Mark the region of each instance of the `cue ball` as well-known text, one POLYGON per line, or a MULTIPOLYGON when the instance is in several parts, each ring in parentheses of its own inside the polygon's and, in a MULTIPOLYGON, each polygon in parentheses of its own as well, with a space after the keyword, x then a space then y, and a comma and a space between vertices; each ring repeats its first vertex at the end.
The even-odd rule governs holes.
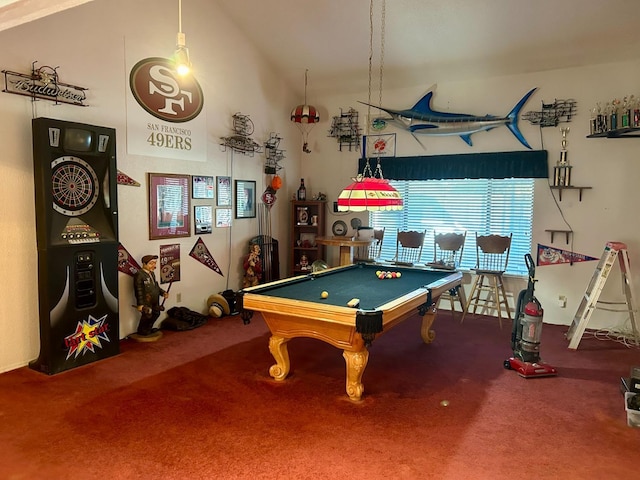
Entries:
POLYGON ((449 401, 447 400, 442 400, 440 403, 440 404, 442 407, 446 407, 449 406, 449 401))
POLYGON ((325 299, 328 298, 329 295, 327 291, 323 291, 322 293, 321 291, 321 298, 325 299))

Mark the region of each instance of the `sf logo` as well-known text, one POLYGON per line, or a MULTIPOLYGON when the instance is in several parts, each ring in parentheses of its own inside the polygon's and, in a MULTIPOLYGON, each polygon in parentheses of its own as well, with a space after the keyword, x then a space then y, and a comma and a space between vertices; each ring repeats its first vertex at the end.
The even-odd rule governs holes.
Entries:
POLYGON ((185 122, 192 120, 199 115, 203 107, 203 95, 201 87, 193 75, 180 76, 175 72, 173 62, 164 58, 148 58, 140 61, 132 68, 129 81, 132 94, 140 106, 150 114, 159 119, 174 123, 185 122))
POLYGON ((156 65, 151 67, 149 72, 150 76, 148 93, 151 95, 161 95, 164 99, 164 107, 157 111, 169 115, 176 116, 180 113, 185 111, 185 99, 192 105, 193 99, 192 92, 182 89, 176 78, 168 68, 160 65, 156 65))

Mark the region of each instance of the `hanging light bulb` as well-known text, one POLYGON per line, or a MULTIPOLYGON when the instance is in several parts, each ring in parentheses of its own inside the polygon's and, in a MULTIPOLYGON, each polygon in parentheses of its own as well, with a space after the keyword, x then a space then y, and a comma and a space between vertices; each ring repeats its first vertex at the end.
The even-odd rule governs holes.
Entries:
MULTIPOLYGON (((378 156, 375 174, 372 174, 368 156, 363 173, 352 179, 353 183, 347 186, 340 194, 338 198, 338 211, 342 212, 351 211, 374 211, 401 210, 403 206, 403 201, 400 193, 383 177, 379 156, 378 156)), ((370 0, 370 29, 368 85, 368 104, 371 104, 372 66, 373 50, 373 0, 370 0)), ((385 0, 382 0, 381 27, 380 68, 379 93, 379 103, 382 104, 382 89, 384 52, 385 0)), ((367 116, 367 136, 370 129, 370 105, 367 116)))
POLYGON ((179 0, 179 29, 176 42, 176 50, 173 57, 176 71, 181 76, 187 75, 191 69, 191 65, 188 48, 186 46, 186 39, 185 35, 182 31, 182 0, 179 0))

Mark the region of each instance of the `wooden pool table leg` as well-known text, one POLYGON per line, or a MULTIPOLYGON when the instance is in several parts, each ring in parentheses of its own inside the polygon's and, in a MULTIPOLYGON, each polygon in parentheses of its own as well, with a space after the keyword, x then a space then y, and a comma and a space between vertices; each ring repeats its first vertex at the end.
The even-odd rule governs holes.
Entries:
POLYGON ((435 338, 436 334, 431 328, 435 320, 437 311, 434 304, 428 308, 422 318, 421 331, 421 335, 424 342, 428 344, 432 342, 435 338))
POLYGON ((360 401, 364 390, 364 386, 361 382, 364 370, 368 362, 369 354, 368 349, 364 348, 359 351, 352 351, 344 350, 343 355, 346 365, 346 392, 350 399, 354 401, 360 401))
POLYGON ((269 338, 269 349, 277 364, 272 365, 269 370, 270 375, 277 381, 283 381, 287 376, 290 370, 290 362, 287 345, 288 339, 274 335, 269 338))

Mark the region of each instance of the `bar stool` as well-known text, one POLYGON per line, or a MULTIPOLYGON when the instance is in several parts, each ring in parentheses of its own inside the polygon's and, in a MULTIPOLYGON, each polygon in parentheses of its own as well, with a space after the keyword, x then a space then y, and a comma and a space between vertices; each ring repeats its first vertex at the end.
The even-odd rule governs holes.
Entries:
POLYGON ((424 239, 426 235, 426 230, 424 231, 398 231, 397 233, 395 258, 391 262, 398 265, 413 266, 419 263, 421 259, 423 248, 424 239))
MULTIPOLYGON (((466 237, 466 232, 462 233, 436 233, 434 230, 433 261, 426 264, 429 267, 440 270, 457 271, 461 263, 466 237)), ((457 300, 460 304, 462 313, 464 313, 466 306, 466 299, 463 285, 458 286, 441 294, 436 303, 436 308, 439 308, 441 300, 449 299, 452 315, 455 318, 455 301, 457 300)))
POLYGON ((369 263, 374 263, 379 261, 384 237, 385 227, 378 228, 362 227, 357 230, 357 237, 360 239, 366 238, 365 235, 374 240, 368 247, 358 247, 354 254, 354 263, 362 262, 369 263))
POLYGON ((503 275, 507 267, 512 237, 512 233, 508 236, 492 235, 480 236, 476 234, 476 249, 477 259, 476 266, 473 270, 476 275, 465 310, 462 317, 461 324, 472 305, 474 316, 479 305, 485 311, 491 308, 497 310, 500 325, 502 329, 502 318, 503 306, 509 320, 512 320, 503 281, 503 275), (486 296, 481 296, 484 291, 486 296))

